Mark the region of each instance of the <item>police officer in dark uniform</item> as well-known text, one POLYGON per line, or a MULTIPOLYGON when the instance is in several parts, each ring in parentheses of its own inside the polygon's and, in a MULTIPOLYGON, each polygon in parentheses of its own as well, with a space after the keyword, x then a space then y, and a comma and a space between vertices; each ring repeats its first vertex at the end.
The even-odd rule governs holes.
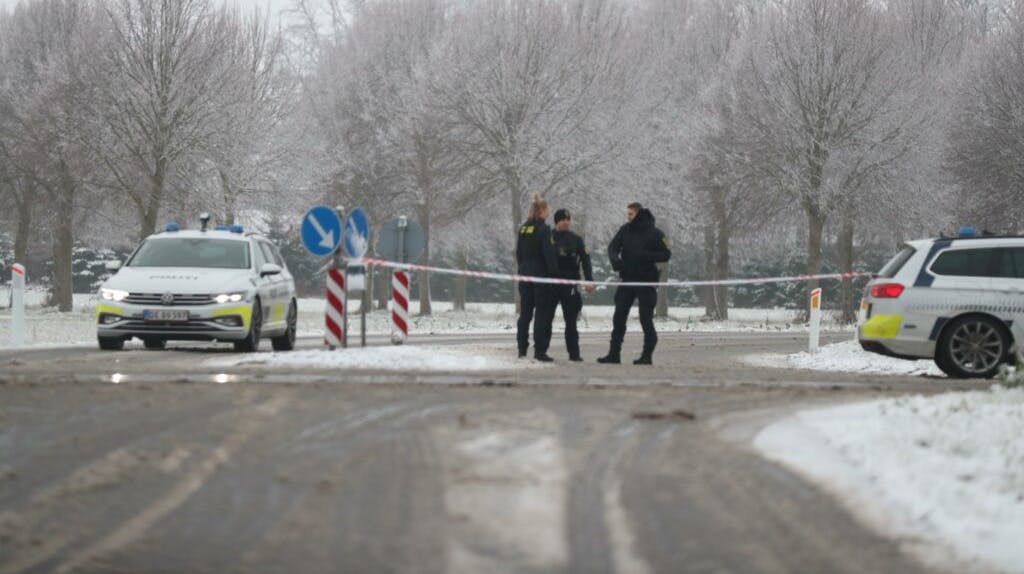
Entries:
MULTIPOLYGON (((548 278, 555 277, 558 271, 558 265, 552 232, 546 221, 550 211, 548 204, 536 193, 529 210, 528 218, 519 228, 516 252, 519 275, 548 278)), ((555 309, 555 299, 554 286, 550 284, 527 282, 520 282, 518 286, 521 302, 520 314, 517 325, 517 340, 520 359, 525 357, 529 346, 529 325, 535 317, 534 330, 534 356, 537 361, 550 362, 554 360, 547 354, 552 335, 552 325, 555 309)))
MULTIPOLYGON (((656 264, 666 262, 670 259, 671 253, 667 239, 663 232, 655 227, 654 215, 638 203, 632 203, 627 208, 628 223, 622 226, 609 245, 608 252, 613 269, 619 272, 621 279, 625 282, 656 283, 660 275, 656 264)), ((639 315, 644 334, 643 355, 633 363, 639 365, 650 365, 658 339, 653 320, 657 299, 657 289, 653 287, 639 287, 621 286, 616 289, 614 318, 609 354, 597 360, 608 365, 621 363, 620 353, 626 329, 626 321, 634 301, 639 301, 639 315)))
MULTIPOLYGON (((554 239, 558 260, 558 277, 573 280, 581 280, 581 267, 586 281, 594 281, 590 254, 582 238, 571 231, 571 216, 567 209, 560 209, 555 212, 554 219, 555 226, 554 239)), ((565 339, 570 361, 578 362, 582 360, 580 353, 577 320, 583 304, 580 285, 555 285, 556 305, 561 305, 565 326, 565 339)), ((590 293, 594 287, 589 285, 582 288, 590 293)))

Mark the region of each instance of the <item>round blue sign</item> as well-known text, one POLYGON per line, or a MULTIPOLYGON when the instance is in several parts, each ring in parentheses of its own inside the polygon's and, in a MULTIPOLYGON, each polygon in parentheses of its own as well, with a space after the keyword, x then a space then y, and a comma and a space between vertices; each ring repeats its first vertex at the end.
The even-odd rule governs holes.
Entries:
POLYGON ((349 214, 345 226, 344 245, 349 256, 353 258, 360 258, 364 256, 368 250, 369 238, 369 226, 367 217, 364 211, 360 208, 355 208, 349 214))
POLYGON ((303 244, 310 253, 316 256, 328 256, 335 252, 341 241, 341 221, 335 210, 325 206, 318 206, 309 210, 303 218, 301 231, 303 244))

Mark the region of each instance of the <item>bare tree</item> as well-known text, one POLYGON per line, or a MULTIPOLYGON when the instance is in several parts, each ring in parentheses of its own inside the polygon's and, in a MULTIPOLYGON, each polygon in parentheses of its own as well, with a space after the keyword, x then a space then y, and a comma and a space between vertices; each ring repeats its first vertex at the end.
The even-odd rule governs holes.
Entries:
POLYGON ((222 20, 225 37, 222 56, 225 60, 223 71, 227 78, 215 107, 217 129, 204 141, 200 141, 201 149, 207 152, 199 161, 211 166, 219 190, 224 222, 233 224, 243 201, 250 196, 270 196, 275 185, 275 174, 285 170, 295 159, 295 143, 287 127, 294 113, 291 99, 295 94, 295 83, 285 69, 284 39, 280 33, 273 30, 266 15, 257 10, 245 12, 226 6, 215 16, 222 20))
POLYGON ((610 2, 559 3, 530 0, 522 2, 487 1, 471 8, 453 29, 444 57, 451 69, 441 80, 444 86, 436 92, 442 105, 462 129, 452 146, 484 175, 480 186, 506 195, 512 230, 522 221, 524 204, 533 192, 546 196, 576 188, 573 183, 584 183, 587 173, 616 158, 624 143, 616 137, 618 127, 630 118, 624 112, 633 87, 621 66, 626 32, 624 15, 619 6, 610 2))
POLYGON ((140 236, 145 237, 155 230, 160 211, 172 187, 169 183, 187 156, 204 147, 211 139, 220 125, 222 95, 232 76, 224 63, 228 36, 225 29, 225 19, 216 17, 207 0, 111 0, 107 9, 111 30, 111 46, 92 68, 94 74, 105 78, 101 114, 112 137, 104 150, 104 166, 111 176, 113 185, 122 192, 136 209, 140 224, 140 236))
POLYGON ((1024 81, 1024 3, 1016 2, 1006 11, 1006 25, 994 33, 976 68, 964 84, 958 110, 951 125, 947 172, 953 177, 959 189, 959 215, 989 230, 1016 233, 1020 231, 1024 208, 1021 200, 1024 195, 1024 81))
MULTIPOLYGON (((763 168, 765 179, 802 209, 807 221, 807 273, 815 275, 822 271, 822 247, 826 224, 879 165, 893 158, 887 151, 906 127, 904 121, 897 121, 902 102, 898 96, 904 85, 892 36, 884 25, 883 7, 867 0, 782 0, 765 12, 767 24, 763 40, 754 48, 745 71, 750 80, 744 104, 756 147, 765 155, 757 164, 763 168)), ((811 281, 808 289, 817 288, 817 281, 811 281)))
POLYGON ((52 229, 53 278, 50 302, 64 312, 72 310, 72 258, 76 210, 83 194, 88 191, 88 182, 95 167, 95 126, 91 96, 97 85, 95 78, 81 73, 89 54, 98 50, 97 39, 102 37, 98 13, 93 2, 68 0, 38 0, 16 8, 12 15, 11 57, 14 67, 8 69, 10 79, 0 96, 0 108, 6 117, 3 123, 10 131, 7 145, 8 156, 16 162, 22 200, 34 203, 40 201, 35 191, 40 188, 48 201, 47 220, 52 229), (11 146, 18 150, 10 155, 11 146))

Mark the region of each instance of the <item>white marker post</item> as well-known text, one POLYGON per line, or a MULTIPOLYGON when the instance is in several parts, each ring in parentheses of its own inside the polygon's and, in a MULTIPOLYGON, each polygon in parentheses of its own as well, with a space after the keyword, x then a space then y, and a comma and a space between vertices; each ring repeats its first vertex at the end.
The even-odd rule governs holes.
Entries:
POLYGON ((811 292, 810 311, 809 352, 813 354, 818 352, 820 345, 821 304, 822 294, 822 288, 817 288, 811 292))
POLYGON ((25 340, 25 294, 26 274, 24 266, 15 263, 12 267, 12 304, 11 341, 12 347, 17 348, 24 346, 25 340))

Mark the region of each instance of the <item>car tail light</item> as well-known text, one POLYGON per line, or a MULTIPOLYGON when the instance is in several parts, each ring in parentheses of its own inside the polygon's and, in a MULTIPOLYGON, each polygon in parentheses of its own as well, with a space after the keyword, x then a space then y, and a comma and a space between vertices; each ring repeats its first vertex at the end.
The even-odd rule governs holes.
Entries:
POLYGON ((903 285, 894 283, 873 285, 871 288, 871 297, 879 299, 892 299, 899 298, 906 288, 903 285))

